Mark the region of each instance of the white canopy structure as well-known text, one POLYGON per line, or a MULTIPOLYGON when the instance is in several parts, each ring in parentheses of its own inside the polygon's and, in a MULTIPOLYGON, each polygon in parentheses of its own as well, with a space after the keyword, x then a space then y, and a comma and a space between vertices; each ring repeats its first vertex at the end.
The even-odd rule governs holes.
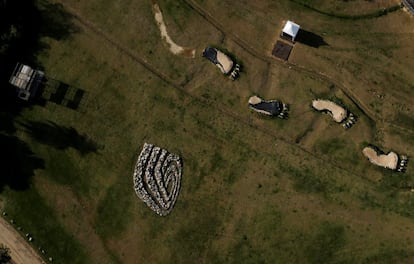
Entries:
POLYGON ((300 29, 300 26, 297 24, 289 20, 288 20, 285 25, 280 36, 289 38, 293 41, 291 42, 294 42, 297 35, 300 29))

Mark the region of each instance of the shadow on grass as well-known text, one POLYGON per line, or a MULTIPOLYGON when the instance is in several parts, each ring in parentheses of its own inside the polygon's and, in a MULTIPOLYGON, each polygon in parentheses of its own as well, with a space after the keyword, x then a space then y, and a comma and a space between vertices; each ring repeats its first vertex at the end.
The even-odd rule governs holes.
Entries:
POLYGON ((16 100, 15 88, 8 83, 10 77, 17 62, 27 64, 33 68, 42 70, 43 68, 37 60, 38 55, 45 53, 49 47, 44 41, 45 37, 57 40, 67 39, 71 35, 80 29, 73 24, 73 16, 67 12, 61 4, 51 3, 45 0, 17 0, 1 1, 0 8, 0 88, 0 96, 1 110, 17 115, 22 107, 28 106, 27 104, 16 100))
MULTIPOLYGON (((47 38, 62 40, 79 31, 72 21, 72 15, 65 11, 61 4, 51 3, 46 0, 0 0, 0 124, 0 163, 1 167, 0 178, 0 193, 6 185, 15 190, 24 190, 30 186, 30 182, 35 170, 44 168, 44 161, 40 158, 35 156, 33 152, 27 144, 14 135, 16 131, 15 120, 20 114, 21 110, 31 106, 31 104, 17 99, 15 88, 9 84, 9 78, 17 62, 23 63, 38 69, 43 69, 37 59, 38 55, 46 53, 49 47, 43 40, 47 38)), ((84 147, 83 152, 89 149, 84 147)))
POLYGON ((309 242, 309 244, 305 250, 308 263, 330 263, 335 260, 335 254, 343 248, 346 243, 345 228, 341 225, 335 223, 323 222, 309 242))
POLYGON ((326 46, 328 45, 321 36, 318 35, 309 31, 302 29, 300 29, 298 34, 296 38, 296 41, 308 46, 316 48, 318 48, 322 46, 326 46))
POLYGON ((85 90, 73 86, 58 80, 50 78, 45 78, 44 85, 40 88, 37 96, 33 103, 41 106, 45 106, 47 102, 52 102, 61 106, 66 107, 73 110, 81 112, 85 110, 86 100, 85 98, 87 94, 85 90))
POLYGON ((2 155, 0 162, 1 173, 0 174, 0 193, 6 185, 15 190, 23 190, 29 187, 32 175, 34 177, 34 170, 44 168, 44 161, 41 159, 35 156, 26 143, 23 142, 16 137, 7 135, 0 134, 0 143, 2 155))
POLYGON ((71 147, 77 150, 80 154, 84 155, 93 152, 97 152, 99 145, 85 135, 80 134, 72 127, 66 127, 60 126, 53 122, 38 122, 30 121, 21 124, 25 129, 28 134, 34 139, 39 142, 43 144, 49 145, 62 150, 71 147))
POLYGON ((67 12, 61 4, 51 3, 45 0, 33 1, 35 0, 13 0, 6 3, 0 10, 0 35, 2 35, 2 40, 6 45, 3 47, 5 51, 3 64, 10 64, 11 68, 8 67, 9 71, 13 70, 14 65, 18 61, 37 68, 41 68, 37 60, 37 56, 49 48, 42 39, 46 37, 58 40, 67 39, 70 35, 79 31, 78 27, 75 26, 72 21, 73 16, 67 12))

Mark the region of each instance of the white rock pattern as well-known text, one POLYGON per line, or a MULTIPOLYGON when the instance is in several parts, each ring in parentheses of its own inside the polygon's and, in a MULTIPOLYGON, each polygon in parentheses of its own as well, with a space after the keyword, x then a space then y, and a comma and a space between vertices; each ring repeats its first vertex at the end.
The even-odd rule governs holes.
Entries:
POLYGON ((142 200, 154 211, 161 216, 165 216, 170 213, 177 199, 179 193, 182 173, 182 163, 180 157, 165 150, 151 144, 145 143, 135 167, 133 181, 136 194, 142 200))

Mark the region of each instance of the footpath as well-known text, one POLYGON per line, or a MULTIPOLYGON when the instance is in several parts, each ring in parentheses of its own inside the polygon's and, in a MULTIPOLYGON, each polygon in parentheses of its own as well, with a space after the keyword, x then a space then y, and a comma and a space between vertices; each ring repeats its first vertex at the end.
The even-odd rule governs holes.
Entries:
POLYGON ((10 249, 10 254, 12 258, 13 263, 20 264, 41 264, 45 263, 39 256, 35 251, 23 237, 2 217, 0 217, 0 244, 3 244, 10 249))

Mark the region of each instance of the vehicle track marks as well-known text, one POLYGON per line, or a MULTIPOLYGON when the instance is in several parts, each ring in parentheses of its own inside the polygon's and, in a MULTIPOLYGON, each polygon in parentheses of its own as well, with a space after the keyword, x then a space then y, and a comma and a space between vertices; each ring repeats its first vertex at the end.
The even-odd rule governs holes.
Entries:
MULTIPOLYGON (((220 113, 237 122, 253 129, 276 140, 278 140, 295 148, 307 154, 312 158, 323 162, 329 164, 333 167, 370 182, 364 175, 338 164, 332 159, 318 155, 297 144, 292 140, 287 139, 273 132, 266 127, 257 124, 250 117, 244 118, 230 110, 223 107, 218 106, 217 103, 209 99, 199 96, 197 96, 186 90, 185 87, 170 78, 158 70, 144 59, 135 54, 91 22, 87 19, 83 17, 75 10, 62 1, 62 3, 66 8, 84 27, 90 30, 112 45, 123 54, 129 57, 141 65, 160 79, 178 91, 209 108, 217 110, 220 113)), ((271 64, 276 64, 273 59, 260 54, 254 55, 258 52, 252 48, 248 44, 240 44, 244 40, 240 40, 239 45, 243 45, 242 48, 246 45, 246 50, 249 50, 251 54, 271 64)), ((237 41, 239 38, 232 34, 228 34, 233 36, 237 41)), ((278 62, 277 64, 283 65, 285 63, 278 62)), ((193 2, 189 0, 184 0, 187 2, 193 2)), ((289 67, 286 63, 284 67, 289 67)))
POLYGON ((380 123, 384 123, 390 126, 414 135, 414 130, 399 126, 391 121, 382 118, 368 107, 360 100, 357 97, 353 91, 341 83, 337 82, 334 78, 324 73, 315 71, 287 61, 280 61, 269 56, 264 55, 238 36, 238 35, 228 30, 221 24, 207 11, 192 0, 184 0, 188 5, 207 21, 228 37, 230 39, 257 59, 264 61, 272 65, 276 65, 295 70, 299 72, 307 74, 333 84, 344 92, 343 93, 371 120, 380 123))

